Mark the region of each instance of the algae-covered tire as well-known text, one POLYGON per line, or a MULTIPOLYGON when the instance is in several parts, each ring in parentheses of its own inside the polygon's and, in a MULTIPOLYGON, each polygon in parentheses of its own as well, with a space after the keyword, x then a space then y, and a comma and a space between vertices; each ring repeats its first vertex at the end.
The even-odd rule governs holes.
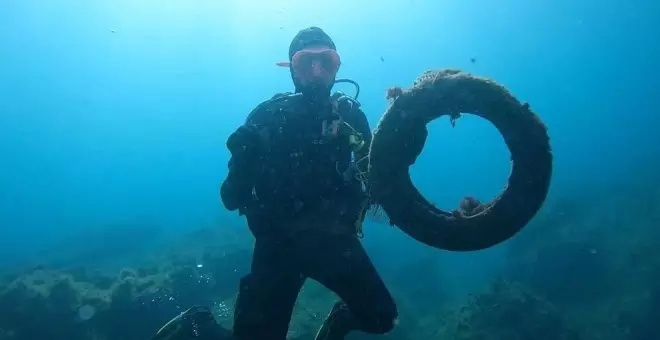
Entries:
MULTIPOLYGON (((505 88, 493 81, 456 70, 425 71, 416 81, 411 89, 399 91, 375 129, 370 150, 369 165, 369 181, 372 199, 383 208, 392 223, 413 238, 432 247, 453 251, 468 251, 485 249, 498 244, 512 237, 532 219, 546 199, 552 174, 552 154, 546 127, 535 113, 530 110, 529 105, 521 103, 505 88), (512 166, 507 185, 497 197, 483 206, 483 210, 473 215, 442 211, 427 201, 415 187, 410 178, 409 169, 423 149, 428 132, 426 126, 431 121, 442 116, 456 117, 463 113, 477 115, 490 121, 502 135, 511 154, 512 166)), ((451 166, 451 159, 447 159, 447 166, 451 166)))

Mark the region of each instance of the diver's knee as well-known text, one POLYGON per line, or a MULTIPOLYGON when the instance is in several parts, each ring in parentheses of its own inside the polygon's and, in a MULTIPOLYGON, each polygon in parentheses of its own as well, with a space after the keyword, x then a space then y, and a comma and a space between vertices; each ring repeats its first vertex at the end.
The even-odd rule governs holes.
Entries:
POLYGON ((371 315, 365 318, 362 323, 363 329, 365 331, 374 334, 385 334, 390 332, 395 327, 398 322, 398 317, 399 317, 397 309, 395 305, 393 305, 389 308, 372 311, 371 315))
POLYGON ((387 313, 379 315, 377 324, 375 326, 374 333, 379 334, 383 334, 388 333, 393 330, 398 322, 398 313, 394 312, 395 313, 387 313))

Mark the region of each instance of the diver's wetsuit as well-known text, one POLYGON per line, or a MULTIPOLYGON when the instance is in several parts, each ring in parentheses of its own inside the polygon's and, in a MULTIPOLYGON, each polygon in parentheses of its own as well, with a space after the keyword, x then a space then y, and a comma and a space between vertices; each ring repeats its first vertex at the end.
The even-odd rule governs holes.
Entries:
POLYGON ((397 310, 393 300, 366 253, 357 235, 356 221, 361 222, 361 206, 365 199, 361 183, 350 172, 352 150, 348 138, 343 135, 327 137, 321 135, 322 122, 335 120, 337 113, 366 139, 366 150, 372 137, 366 117, 354 100, 339 100, 339 104, 334 111, 330 102, 312 107, 301 93, 270 100, 257 107, 248 118, 245 124, 261 127, 262 146, 258 155, 254 155, 247 169, 241 168, 232 155, 229 174, 222 186, 222 199, 229 210, 237 209, 246 216, 249 227, 256 239, 251 272, 242 278, 235 308, 234 337, 240 340, 285 340, 295 301, 305 280, 311 278, 326 286, 341 298, 322 327, 323 339, 342 339, 351 329, 378 334, 386 333, 394 326, 397 310))

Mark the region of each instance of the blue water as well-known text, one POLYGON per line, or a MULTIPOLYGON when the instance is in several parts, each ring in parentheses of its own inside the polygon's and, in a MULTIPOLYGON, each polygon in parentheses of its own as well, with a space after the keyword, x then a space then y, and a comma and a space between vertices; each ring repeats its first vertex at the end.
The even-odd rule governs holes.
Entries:
MULTIPOLYGON (((511 0, 303 1, 162 1, 149 0, 89 1, 1 0, 0 9, 0 263, 17 264, 47 261, 43 250, 60 243, 62 251, 105 241, 89 241, 95 230, 122 230, 108 239, 108 245, 123 244, 122 253, 160 234, 175 234, 214 224, 221 228, 244 228, 244 220, 222 208, 218 192, 227 170, 226 138, 258 103, 278 92, 293 90, 288 72, 274 63, 286 59, 289 42, 299 29, 312 25, 323 27, 334 39, 343 62, 339 76, 355 79, 362 87, 360 98, 373 128, 386 107, 385 90, 392 85, 408 86, 426 69, 453 67, 495 79, 510 89, 520 100, 528 102, 547 124, 555 157, 555 169, 550 197, 589 191, 608 184, 652 173, 658 169, 660 61, 660 3, 656 1, 515 1, 511 0)), ((486 200, 502 189, 509 171, 508 151, 496 130, 486 122, 466 115, 452 128, 447 120, 433 121, 426 149, 413 169, 414 180, 430 199, 446 209, 455 208, 462 196, 470 194, 486 200)), ((365 240, 380 267, 403 254, 424 253, 427 249, 395 229, 370 223, 365 240), (383 257, 383 248, 390 248, 398 256, 383 257)), ((497 264, 498 247, 478 254, 443 254, 449 267, 467 277, 497 264)))

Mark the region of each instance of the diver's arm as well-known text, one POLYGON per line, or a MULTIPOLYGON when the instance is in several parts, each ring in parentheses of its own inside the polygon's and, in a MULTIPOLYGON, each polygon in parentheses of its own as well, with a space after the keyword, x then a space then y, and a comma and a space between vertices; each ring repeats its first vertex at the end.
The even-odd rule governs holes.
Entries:
MULTIPOLYGON (((226 209, 233 211, 238 209, 241 214, 252 200, 252 193, 254 185, 254 174, 258 164, 253 164, 260 156, 255 144, 249 150, 256 150, 247 153, 233 154, 230 158, 228 164, 228 173, 226 179, 222 182, 220 193, 222 201, 226 209)), ((260 126, 266 122, 264 118, 266 114, 263 103, 262 103, 251 112, 245 122, 228 140, 228 149, 233 135, 241 130, 245 131, 250 130, 248 127, 260 126)), ((249 136, 243 136, 243 138, 253 140, 253 138, 244 138, 249 136)), ((258 135, 253 137, 259 139, 258 135)))

